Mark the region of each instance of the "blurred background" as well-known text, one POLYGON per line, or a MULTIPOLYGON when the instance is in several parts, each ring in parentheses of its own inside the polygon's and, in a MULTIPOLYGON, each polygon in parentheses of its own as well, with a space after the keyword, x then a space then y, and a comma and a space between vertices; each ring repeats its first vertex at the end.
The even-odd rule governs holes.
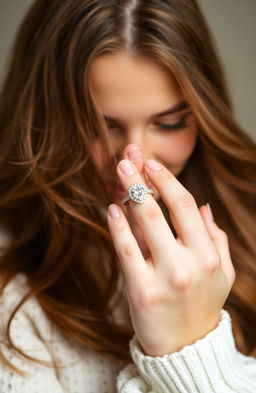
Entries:
MULTIPOLYGON (((241 126, 256 139, 256 127, 254 117, 256 98, 256 46, 255 42, 256 38, 256 25, 255 21, 256 13, 256 0, 198 0, 204 14, 212 31, 224 68, 231 93, 236 117, 241 126)), ((28 8, 35 0, 0 0, 0 85, 3 80, 8 63, 8 57, 10 48, 14 39, 16 30, 23 16, 28 8)))

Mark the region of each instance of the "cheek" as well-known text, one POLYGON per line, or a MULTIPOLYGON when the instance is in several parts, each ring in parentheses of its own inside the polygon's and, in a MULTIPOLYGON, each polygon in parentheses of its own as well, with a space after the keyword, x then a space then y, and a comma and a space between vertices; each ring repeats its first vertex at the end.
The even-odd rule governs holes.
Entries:
POLYGON ((197 133, 195 129, 190 129, 186 130, 180 131, 169 135, 162 144, 160 156, 162 160, 167 164, 165 165, 176 166, 183 165, 188 159, 192 153, 194 149, 196 143, 197 137, 197 133))

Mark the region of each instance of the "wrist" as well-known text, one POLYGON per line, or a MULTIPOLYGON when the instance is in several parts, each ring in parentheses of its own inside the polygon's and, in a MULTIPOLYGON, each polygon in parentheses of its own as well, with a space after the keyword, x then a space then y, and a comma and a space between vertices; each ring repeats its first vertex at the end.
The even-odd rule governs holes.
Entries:
POLYGON ((175 352, 179 352, 183 347, 187 346, 192 345, 197 341, 204 338, 207 334, 214 330, 218 325, 220 321, 220 313, 216 317, 208 321, 207 325, 203 324, 199 322, 193 327, 185 328, 186 332, 180 328, 179 335, 174 335, 173 332, 169 332, 169 330, 167 334, 155 334, 155 337, 162 339, 157 339, 157 343, 154 339, 154 343, 150 342, 145 342, 145 340, 137 338, 142 350, 146 356, 157 357, 161 357, 167 354, 171 354, 175 352))

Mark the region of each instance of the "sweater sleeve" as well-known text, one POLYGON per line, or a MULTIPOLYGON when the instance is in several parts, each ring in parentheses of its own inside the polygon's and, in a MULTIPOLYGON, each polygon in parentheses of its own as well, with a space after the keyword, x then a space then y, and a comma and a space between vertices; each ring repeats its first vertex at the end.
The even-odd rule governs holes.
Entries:
POLYGON ((232 330, 231 319, 229 313, 225 310, 221 310, 221 317, 218 326, 203 338, 198 340, 193 344, 183 347, 180 351, 165 355, 161 357, 152 357, 144 354, 135 335, 131 340, 130 345, 131 354, 134 364, 130 364, 123 369, 119 374, 117 380, 117 388, 119 393, 232 393, 256 393, 256 359, 252 357, 241 354, 236 348, 232 330))

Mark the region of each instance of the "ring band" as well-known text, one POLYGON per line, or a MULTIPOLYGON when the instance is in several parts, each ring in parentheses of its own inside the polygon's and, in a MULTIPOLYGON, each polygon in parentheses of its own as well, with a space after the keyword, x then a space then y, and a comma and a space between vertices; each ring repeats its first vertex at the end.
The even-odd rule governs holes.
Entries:
POLYGON ((135 183, 128 188, 128 194, 122 201, 122 202, 124 205, 128 205, 130 199, 137 203, 142 204, 145 200, 147 193, 154 194, 154 192, 152 189, 148 188, 143 184, 139 183, 135 183))

